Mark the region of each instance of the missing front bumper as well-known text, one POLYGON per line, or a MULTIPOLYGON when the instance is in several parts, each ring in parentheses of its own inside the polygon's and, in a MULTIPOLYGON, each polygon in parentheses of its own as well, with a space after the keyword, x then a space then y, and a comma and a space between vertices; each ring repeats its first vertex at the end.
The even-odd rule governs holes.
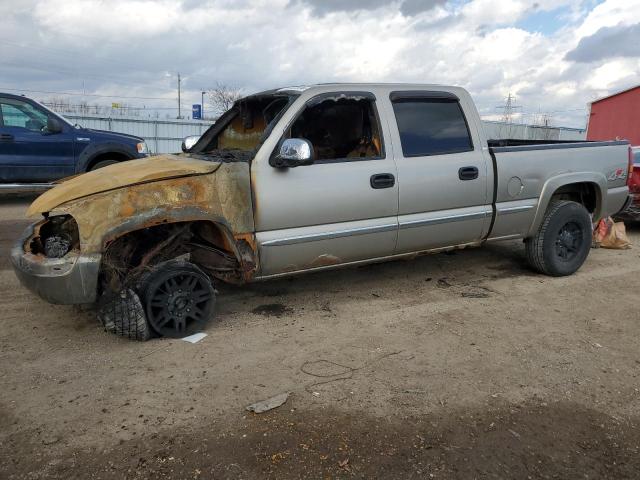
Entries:
POLYGON ((49 258, 45 256, 25 252, 25 244, 32 237, 34 230, 33 224, 25 232, 11 250, 11 260, 16 274, 22 285, 49 302, 56 304, 78 304, 95 303, 97 296, 98 275, 100 267, 101 255, 97 254, 83 255, 76 252, 71 252, 61 258, 49 258))

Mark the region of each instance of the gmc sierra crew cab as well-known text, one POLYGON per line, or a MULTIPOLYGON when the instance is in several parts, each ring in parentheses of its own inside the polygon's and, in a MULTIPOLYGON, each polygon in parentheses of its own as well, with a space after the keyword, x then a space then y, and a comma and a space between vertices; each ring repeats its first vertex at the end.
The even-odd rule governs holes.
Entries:
POLYGON ((112 132, 88 129, 72 124, 64 118, 37 102, 26 97, 4 93, 0 93, 0 191, 33 190, 45 190, 51 187, 53 182, 65 177, 94 170, 119 162, 148 156, 147 147, 143 138, 112 132))
POLYGON ((185 138, 183 154, 161 156, 129 166, 114 165, 70 179, 35 199, 27 213, 37 219, 12 249, 12 263, 22 284, 50 302, 64 304, 100 302, 100 317, 107 329, 132 338, 145 339, 152 335, 182 336, 198 330, 213 316, 217 281, 239 284, 318 270, 386 260, 509 239, 523 239, 527 258, 536 271, 553 276, 571 275, 582 265, 590 251, 593 221, 622 210, 628 202, 629 145, 623 141, 561 143, 487 140, 471 96, 462 88, 432 85, 382 84, 329 84, 267 91, 242 98, 199 139, 185 138))

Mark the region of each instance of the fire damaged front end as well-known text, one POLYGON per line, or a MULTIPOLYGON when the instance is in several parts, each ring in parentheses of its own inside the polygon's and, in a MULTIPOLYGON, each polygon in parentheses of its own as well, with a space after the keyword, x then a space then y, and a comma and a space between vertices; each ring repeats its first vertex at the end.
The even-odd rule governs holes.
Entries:
POLYGON ((97 284, 102 257, 100 253, 81 254, 79 249, 77 224, 70 216, 60 216, 43 220, 28 227, 11 251, 12 263, 17 276, 23 285, 50 303, 59 304, 79 304, 95 302, 97 294, 97 284))
POLYGON ((15 272, 23 285, 51 303, 62 304, 94 303, 103 296, 135 289, 143 275, 155 266, 172 259, 188 259, 212 277, 233 283, 243 283, 254 278, 257 265, 248 162, 225 162, 205 161, 173 156, 163 156, 135 162, 135 167, 122 163, 70 179, 41 196, 30 207, 28 214, 43 218, 28 228, 12 250, 11 257, 15 272))

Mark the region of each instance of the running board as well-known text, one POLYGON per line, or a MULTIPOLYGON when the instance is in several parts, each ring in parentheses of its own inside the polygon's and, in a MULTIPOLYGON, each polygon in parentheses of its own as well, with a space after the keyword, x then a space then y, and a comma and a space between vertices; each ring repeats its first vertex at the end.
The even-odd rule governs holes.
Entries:
POLYGON ((17 183, 6 183, 4 184, 0 183, 0 192, 38 192, 45 191, 55 186, 55 183, 23 183, 25 184, 17 183))

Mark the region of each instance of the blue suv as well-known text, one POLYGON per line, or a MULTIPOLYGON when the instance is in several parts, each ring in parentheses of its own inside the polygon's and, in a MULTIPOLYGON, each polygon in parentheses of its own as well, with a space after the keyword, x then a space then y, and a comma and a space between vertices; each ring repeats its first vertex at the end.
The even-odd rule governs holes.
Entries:
POLYGON ((147 146, 142 138, 129 135, 97 130, 85 129, 71 123, 32 99, 16 95, 0 93, 0 188, 33 184, 49 183, 64 177, 89 171, 119 162, 147 156, 147 146))

